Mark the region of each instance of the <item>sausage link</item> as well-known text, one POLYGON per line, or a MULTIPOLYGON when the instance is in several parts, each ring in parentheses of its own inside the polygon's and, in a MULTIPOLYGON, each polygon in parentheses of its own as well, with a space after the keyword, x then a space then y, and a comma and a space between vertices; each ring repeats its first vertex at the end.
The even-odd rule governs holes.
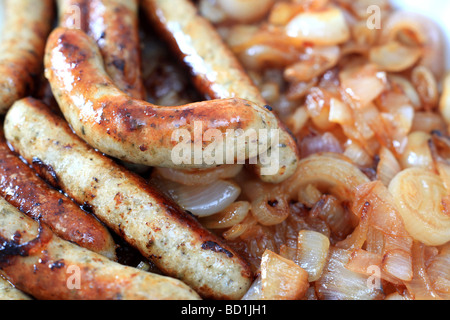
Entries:
MULTIPOLYGON (((172 49, 186 66, 190 69, 194 83, 200 92, 212 99, 240 98, 251 101, 261 106, 268 105, 255 85, 254 85, 233 53, 224 42, 210 22, 198 13, 194 4, 187 0, 142 0, 142 6, 145 12, 159 33, 165 38, 172 49)), ((262 175, 261 179, 267 182, 278 183, 286 179, 296 171, 299 159, 299 153, 295 139, 284 124, 279 120, 280 131, 279 144, 279 155, 280 169, 276 174, 268 175, 262 175)))
MULTIPOLYGON (((45 59, 46 76, 50 83, 55 97, 66 119, 78 135, 92 146, 102 152, 118 159, 138 164, 159 167, 186 168, 199 168, 214 167, 220 164, 230 163, 228 155, 234 156, 233 164, 238 162, 238 155, 235 151, 245 148, 246 157, 250 158, 250 145, 239 143, 242 139, 237 135, 228 134, 228 130, 260 133, 261 129, 278 131, 278 120, 272 112, 247 100, 235 99, 204 101, 176 107, 162 107, 140 100, 133 99, 115 86, 105 72, 102 59, 96 44, 83 31, 60 28, 53 31, 48 40, 45 59), (212 128, 221 135, 210 143, 200 140, 198 146, 204 150, 213 145, 216 150, 224 150, 222 158, 209 163, 204 159, 196 160, 195 148, 189 149, 188 161, 174 161, 172 152, 177 145, 173 140, 173 134, 182 131, 191 134, 196 132, 204 138, 212 128)), ((260 147, 259 152, 265 152, 270 146, 270 136, 258 135, 253 143, 260 147)))
POLYGON ((42 69, 42 63, 44 52, 46 38, 50 31, 53 14, 53 2, 50 0, 37 1, 33 0, 5 0, 5 19, 3 27, 2 38, 0 49, 0 114, 5 114, 9 108, 15 101, 32 93, 36 86, 36 81, 42 69))
POLYGON ((104 226, 96 218, 85 212, 71 200, 56 190, 50 187, 47 183, 37 176, 36 172, 26 164, 10 150, 7 144, 2 131, 0 133, 0 195, 19 210, 35 220, 39 219, 49 227, 55 234, 64 239, 75 243, 83 247, 103 255, 113 260, 116 260, 115 243, 108 229, 104 226))
POLYGON ((181 281, 167 277, 146 272, 114 262, 101 255, 61 239, 52 233, 47 227, 24 215, 0 196, 0 268, 10 282, 19 289, 40 300, 126 300, 199 299, 198 295, 190 288, 181 281))
POLYGON ((58 9, 60 17, 60 26, 70 28, 78 28, 84 31, 94 39, 98 45, 104 61, 106 71, 117 87, 134 98, 143 100, 145 96, 141 67, 141 56, 139 31, 138 8, 139 10, 138 0, 58 0, 58 9))
POLYGON ((47 107, 34 99, 28 98, 15 103, 8 113, 5 122, 5 135, 8 141, 27 161, 38 160, 40 164, 34 168, 43 176, 46 176, 79 203, 86 203, 90 205, 95 215, 155 264, 165 274, 182 280, 205 298, 222 299, 238 299, 243 296, 254 278, 248 264, 219 238, 202 227, 198 221, 152 187, 141 177, 126 170, 82 141, 71 129, 64 120, 49 112, 47 107))
POLYGON ((145 93, 142 75, 138 12, 139 6, 139 0, 91 0, 89 3, 89 29, 88 34, 95 39, 99 47, 103 57, 106 71, 118 88, 125 92, 135 99, 145 100, 145 93))

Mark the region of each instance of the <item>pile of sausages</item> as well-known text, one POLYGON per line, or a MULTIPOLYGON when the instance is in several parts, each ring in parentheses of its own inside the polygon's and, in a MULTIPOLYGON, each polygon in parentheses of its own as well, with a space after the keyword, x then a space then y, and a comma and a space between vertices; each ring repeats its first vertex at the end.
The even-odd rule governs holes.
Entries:
MULTIPOLYGON (((211 24, 199 15, 194 4, 187 0, 57 0, 6 0, 6 16, 0 53, 0 112, 6 116, 0 138, 0 274, 18 289, 38 299, 240 299, 252 284, 253 276, 247 263, 219 238, 201 226, 196 219, 150 185, 141 177, 119 165, 114 159, 155 167, 191 168, 175 165, 171 160, 171 131, 181 127, 193 132, 194 122, 201 121, 204 129, 215 128, 225 133, 227 129, 280 129, 280 167, 277 174, 260 178, 275 183, 285 180, 295 172, 299 158, 295 141, 266 103, 211 24), (206 101, 180 106, 159 106, 146 102, 140 69, 139 9, 143 11, 152 25, 191 71, 193 82, 206 101), (144 271, 117 263, 116 246, 110 230, 118 235, 156 265, 163 275, 144 271), (41 82, 48 83, 59 108, 57 113, 42 101, 31 96, 41 82), (82 210, 78 204, 88 205, 96 217, 82 210)), ((261 164, 255 164, 255 171, 259 172, 261 164)))

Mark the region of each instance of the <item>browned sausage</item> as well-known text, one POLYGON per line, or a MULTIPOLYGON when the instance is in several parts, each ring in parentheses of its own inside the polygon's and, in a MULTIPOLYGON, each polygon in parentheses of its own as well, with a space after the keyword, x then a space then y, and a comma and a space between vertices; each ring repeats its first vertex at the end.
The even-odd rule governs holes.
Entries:
MULTIPOLYGON (((198 13, 194 4, 188 0, 142 0, 142 7, 157 30, 166 39, 170 46, 180 59, 190 70, 195 84, 199 91, 211 99, 242 98, 253 102, 261 106, 267 105, 260 92, 252 82, 235 56, 223 41, 211 23, 198 13)), ((295 172, 299 159, 298 149, 294 138, 288 131, 287 127, 279 121, 280 130, 279 153, 280 169, 277 174, 261 176, 262 179, 268 182, 277 183, 286 179, 295 172)))
POLYGON ((45 182, 37 176, 36 172, 16 156, 9 148, 3 134, 3 129, 0 133, 0 195, 4 198, 11 204, 35 220, 39 219, 48 226, 56 234, 62 238, 105 256, 113 260, 116 260, 115 247, 115 243, 107 228, 100 223, 97 219, 84 211, 68 198, 56 190, 52 188, 45 182))
MULTIPOLYGON (((96 45, 90 37, 80 30, 58 28, 53 31, 48 40, 45 60, 46 76, 50 83, 55 97, 66 119, 78 135, 92 146, 104 153, 124 161, 151 166, 185 168, 197 168, 214 167, 220 164, 230 163, 228 155, 232 156, 233 163, 237 163, 238 153, 228 152, 230 145, 234 151, 244 148, 248 160, 250 152, 250 145, 242 142, 238 135, 228 134, 228 130, 260 133, 263 129, 277 132, 279 128, 276 116, 265 108, 247 100, 233 99, 206 101, 175 107, 161 107, 141 100, 133 99, 115 86, 105 72, 101 56, 96 45), (204 157, 197 163, 193 147, 187 153, 188 160, 178 163, 174 160, 172 152, 179 142, 173 140, 173 134, 182 130, 190 135, 198 131, 203 138, 212 129, 222 138, 207 142, 201 138, 198 145, 203 151, 214 144, 216 149, 224 150, 220 159, 207 164, 204 157)), ((270 146, 270 136, 258 135, 253 143, 259 147, 259 152, 265 152, 270 146)))
POLYGON ((141 70, 141 57, 139 31, 138 8, 138 0, 58 0, 58 9, 60 13, 60 26, 70 28, 78 28, 89 34, 96 42, 99 47, 104 60, 106 71, 118 88, 137 99, 144 99, 145 94, 141 70))
POLYGON ((31 93, 35 89, 39 74, 42 70, 42 66, 46 37, 50 31, 53 14, 53 2, 50 0, 37 1, 33 0, 5 0, 5 19, 3 27, 2 38, 0 46, 0 114, 5 114, 10 106, 17 100, 31 93))
POLYGON ((95 215, 156 265, 165 274, 182 280, 205 298, 224 299, 239 299, 245 294, 253 279, 249 265, 219 238, 203 228, 195 218, 182 210, 172 201, 151 187, 143 178, 128 171, 92 148, 75 135, 65 121, 51 113, 45 105, 29 97, 15 103, 5 118, 5 135, 8 141, 21 156, 29 162, 35 161, 35 167, 38 172, 57 185, 79 203, 86 203, 90 205, 95 215))
POLYGON ((116 263, 101 255, 61 239, 52 233, 47 227, 24 215, 0 196, 0 269, 7 279, 17 288, 40 300, 154 300, 199 299, 198 295, 181 281, 143 271, 116 263))

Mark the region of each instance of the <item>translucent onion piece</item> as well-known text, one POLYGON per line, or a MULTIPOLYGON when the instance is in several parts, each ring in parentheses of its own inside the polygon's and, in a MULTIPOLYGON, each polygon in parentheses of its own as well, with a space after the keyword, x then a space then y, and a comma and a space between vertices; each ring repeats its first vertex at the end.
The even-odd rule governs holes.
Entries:
POLYGON ((241 188, 236 183, 222 180, 215 181, 214 183, 208 185, 198 186, 188 186, 169 181, 163 181, 160 179, 154 179, 155 185, 163 192, 167 194, 184 209, 199 217, 204 217, 216 214, 224 210, 234 202, 239 196, 241 192, 241 188))
POLYGON ((340 56, 340 50, 338 46, 324 46, 326 47, 307 48, 305 56, 301 61, 297 62, 285 69, 284 75, 287 81, 294 82, 310 81, 336 65, 340 56))
POLYGON ((352 142, 346 147, 344 152, 343 154, 353 161, 352 162, 359 166, 363 167, 367 167, 371 165, 373 163, 373 159, 370 156, 358 143, 354 142, 352 142))
POLYGON ((250 209, 250 203, 246 201, 239 201, 233 203, 224 210, 214 215, 210 216, 200 219, 201 224, 205 227, 209 229, 219 229, 230 228, 242 222, 246 218, 248 213, 250 209))
POLYGON ((374 300, 384 298, 380 287, 372 284, 372 277, 354 272, 346 268, 351 255, 351 251, 330 247, 328 260, 321 277, 315 284, 316 292, 319 299, 328 300, 374 300))
POLYGON ((304 106, 296 109, 296 111, 288 118, 286 122, 288 126, 293 133, 294 135, 299 133, 302 130, 309 119, 309 114, 305 107, 304 106))
POLYGON ((311 184, 323 192, 326 191, 335 196, 342 201, 353 201, 355 197, 354 193, 359 185, 369 182, 371 180, 355 166, 348 161, 344 160, 340 157, 318 154, 309 157, 300 161, 296 173, 290 178, 283 183, 288 194, 292 195, 296 195, 300 189, 305 187, 311 184))
POLYGON ((398 72, 403 71, 413 66, 418 60, 421 56, 422 52, 420 48, 403 45, 396 41, 392 41, 384 45, 373 47, 370 51, 369 56, 369 60, 377 66, 381 70, 391 72, 398 72))
POLYGON ((282 26, 286 25, 292 18, 304 9, 302 7, 294 3, 284 2, 276 2, 273 7, 268 18, 268 22, 273 25, 282 26))
POLYGON ((347 41, 350 37, 350 31, 346 21, 342 12, 340 9, 333 7, 328 7, 316 12, 312 11, 303 12, 294 17, 285 27, 286 33, 288 36, 299 40, 299 41, 312 43, 316 45, 333 45, 340 44, 347 41))
POLYGON ((375 280, 383 279, 384 280, 397 285, 401 285, 403 283, 394 278, 383 271, 381 267, 383 259, 382 255, 374 253, 361 249, 357 249, 351 252, 350 261, 346 264, 346 268, 351 271, 362 274, 367 276, 371 276, 374 271, 378 272, 377 276, 380 278, 375 280))
POLYGON ((408 281, 412 280, 412 263, 410 254, 402 250, 393 250, 387 252, 383 257, 383 270, 401 280, 408 281))
POLYGON ((206 169, 180 170, 169 168, 156 168, 155 172, 164 178, 181 184, 194 186, 197 185, 203 185, 210 184, 218 180, 223 179, 229 179, 234 177, 240 173, 244 165, 224 165, 219 167, 210 169, 206 169))
POLYGON ((242 222, 235 225, 223 233, 222 236, 227 240, 234 240, 238 238, 253 227, 257 222, 253 217, 251 214, 248 214, 246 218, 242 222))
POLYGON ((435 131, 446 132, 447 128, 446 122, 440 114, 432 112, 419 112, 415 111, 414 117, 412 126, 411 131, 422 131, 428 133, 435 131))
POLYGON ((450 124, 450 71, 445 77, 443 84, 442 93, 439 104, 439 109, 447 124, 450 124))
POLYGON ((366 106, 382 93, 386 86, 387 80, 385 72, 381 72, 374 64, 367 64, 362 66, 358 65, 348 67, 341 71, 339 75, 341 86, 352 99, 359 104, 361 108, 366 106))
POLYGON ((446 244, 441 250, 441 251, 432 261, 427 269, 427 272, 431 283, 435 291, 444 299, 449 300, 450 298, 450 244, 446 244))
POLYGON ((246 293, 242 298, 242 300, 261 300, 262 294, 262 286, 261 277, 258 277, 252 284, 246 293))
POLYGON ((319 201, 322 196, 322 192, 321 192, 313 185, 309 184, 305 187, 300 189, 298 193, 298 197, 297 200, 306 206, 306 207, 311 208, 319 201))
POLYGON ((255 200, 251 202, 252 211, 253 215, 258 222, 263 225, 268 226, 276 225, 282 222, 288 218, 290 211, 288 202, 287 197, 280 193, 278 194, 274 193, 270 195, 263 195, 259 197, 255 200))
POLYGON ((381 147, 379 154, 379 161, 377 167, 377 176, 380 181, 386 186, 388 186, 390 182, 401 170, 400 164, 391 151, 385 147, 381 147))
POLYGON ((399 161, 401 165, 404 169, 412 167, 421 167, 426 168, 430 170, 434 170, 434 161, 429 147, 428 142, 431 138, 431 135, 427 133, 418 131, 409 134, 406 146, 403 152, 400 157, 399 161))
POLYGON ((413 279, 410 281, 405 283, 409 296, 414 300, 440 300, 442 299, 434 289, 432 285, 429 277, 427 273, 426 266, 425 256, 426 246, 422 243, 418 242, 414 242, 412 253, 413 263, 413 279))
POLYGON ((419 96, 416 90, 412 84, 407 78, 393 74, 389 74, 388 77, 389 82, 390 82, 393 87, 399 87, 409 100, 412 104, 416 110, 421 108, 421 101, 419 96))
POLYGON ((309 286, 308 279, 308 273, 292 261, 284 258, 277 254, 267 249, 262 256, 261 265, 261 291, 263 300, 297 300, 303 298, 309 286))
POLYGON ((353 123, 353 115, 351 107, 339 100, 334 98, 330 98, 329 120, 330 122, 337 123, 343 125, 348 125, 353 123))
POLYGON ((426 110, 430 110, 437 106, 439 98, 438 87, 435 77, 429 69, 424 66, 418 66, 413 69, 411 76, 412 81, 421 100, 423 108, 426 110))
POLYGON ((318 232, 306 230, 303 230, 299 232, 297 248, 297 256, 296 261, 308 274, 308 280, 310 283, 319 279, 326 263, 330 244, 328 237, 318 232))
POLYGON ((353 216, 345 210, 341 202, 335 197, 331 195, 323 195, 320 199, 312 208, 310 212, 311 217, 316 217, 326 222, 327 225, 331 230, 334 236, 340 239, 342 239, 349 234, 352 230, 356 222, 353 216))
POLYGON ((431 246, 444 244, 450 240, 450 222, 449 207, 447 192, 440 177, 431 171, 421 168, 410 168, 402 171, 392 180, 389 186, 389 190, 393 196, 399 212, 403 219, 407 231, 413 238, 426 244, 431 246))
POLYGON ((248 23, 253 22, 263 17, 268 13, 274 2, 274 0, 216 0, 218 4, 227 15, 231 18, 237 21, 242 22, 248 23))
POLYGON ((439 80, 442 74, 445 69, 443 64, 445 52, 444 43, 440 29, 435 22, 418 13, 409 12, 397 10, 392 13, 383 23, 383 27, 381 31, 380 42, 384 44, 399 38, 404 42, 408 42, 413 45, 421 45, 423 52, 420 64, 428 67, 439 80))

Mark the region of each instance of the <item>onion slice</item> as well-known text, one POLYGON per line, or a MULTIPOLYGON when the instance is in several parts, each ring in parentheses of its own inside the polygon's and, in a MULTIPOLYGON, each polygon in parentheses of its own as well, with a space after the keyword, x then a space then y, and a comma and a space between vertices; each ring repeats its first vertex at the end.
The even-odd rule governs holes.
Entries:
POLYGON ((389 190, 393 196, 399 212, 403 219, 407 231, 413 238, 427 245, 432 246, 442 245, 450 241, 450 220, 449 209, 450 204, 447 192, 443 183, 439 176, 433 172, 423 168, 408 168, 396 175, 389 185, 389 190))
POLYGON ((159 189, 170 197, 184 209, 198 217, 207 217, 218 213, 224 210, 234 202, 239 196, 241 192, 241 188, 236 183, 223 180, 219 180, 207 185, 197 186, 189 186, 183 185, 170 181, 155 178, 151 180, 159 189))
POLYGON ((315 231, 303 230, 299 232, 297 248, 297 256, 296 261, 308 274, 308 280, 310 283, 319 279, 326 264, 330 242, 327 236, 315 231))
POLYGON ((315 284, 316 292, 319 298, 325 300, 373 300, 382 298, 383 296, 380 286, 374 285, 369 276, 354 272, 346 268, 351 256, 351 251, 331 247, 328 261, 321 277, 315 284))
POLYGON ((308 279, 308 273, 292 261, 284 258, 277 254, 267 249, 262 256, 261 265, 261 295, 263 300, 297 300, 303 298, 309 286, 308 279))
POLYGON ((296 16, 286 25, 285 29, 288 36, 304 42, 314 43, 316 45, 333 45, 340 44, 347 41, 350 37, 350 30, 345 19, 344 15, 341 10, 335 7, 328 7, 316 12, 312 11, 306 11, 301 13, 296 16))

